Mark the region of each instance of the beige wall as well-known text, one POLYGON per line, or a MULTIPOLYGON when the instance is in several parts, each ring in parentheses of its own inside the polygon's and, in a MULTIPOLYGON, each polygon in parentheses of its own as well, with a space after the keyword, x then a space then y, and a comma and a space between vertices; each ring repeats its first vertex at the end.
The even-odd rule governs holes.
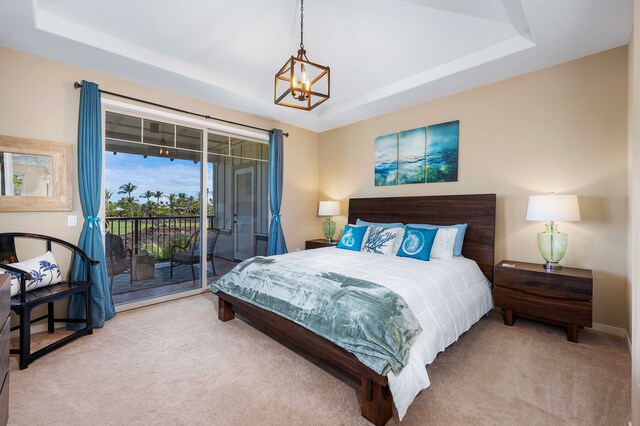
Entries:
POLYGON ((318 170, 319 164, 318 153, 319 135, 314 132, 284 124, 278 124, 277 127, 286 129, 291 135, 285 140, 283 198, 282 211, 282 224, 286 239, 288 251, 304 250, 305 240, 312 238, 317 238, 320 233, 320 227, 317 216, 318 196, 318 170))
POLYGON ((634 30, 629 44, 628 93, 628 152, 630 169, 629 178, 629 252, 628 256, 629 262, 629 307, 631 314, 629 330, 632 341, 632 378, 631 382, 632 390, 632 425, 640 425, 640 343, 637 338, 640 328, 640 184, 640 118, 637 114, 640 110, 640 30, 640 0, 634 0, 634 30))
MULTIPOLYGON (((524 221, 528 195, 551 192, 579 194, 582 222, 561 224, 560 229, 569 234, 569 248, 563 264, 594 269, 594 322, 624 328, 628 326, 626 268, 627 208, 627 47, 613 50, 367 120, 323 133, 320 137, 320 197, 342 200, 345 213, 348 197, 483 193, 496 193, 498 197, 496 225, 496 260, 509 259, 538 262, 542 261, 537 249, 535 234, 545 228, 542 224, 524 221), (374 137, 381 135, 453 120, 460 120, 459 182, 374 187, 374 137)), ((347 216, 343 216, 337 225, 343 226, 347 216)))
MULTIPOLYGON (((265 128, 280 127, 291 136, 285 139, 285 183, 282 213, 287 222, 284 228, 286 240, 292 249, 304 246, 304 241, 316 224, 316 217, 312 212, 317 202, 318 170, 318 134, 281 123, 276 123, 247 114, 153 88, 5 48, 0 47, 0 61, 2 68, 0 82, 0 134, 6 135, 57 141, 76 145, 79 102, 79 91, 73 88, 73 83, 84 79, 98 83, 103 89, 185 109, 265 128)), ((0 232, 13 231, 27 231, 47 234, 77 242, 81 229, 82 220, 78 226, 73 228, 67 227, 67 214, 75 214, 82 218, 76 175, 74 177, 74 211, 70 213, 0 213, 0 232)), ((77 161, 77 154, 74 149, 74 166, 77 161)))
MULTIPOLYGON (((285 184, 282 209, 285 234, 290 251, 303 248, 305 239, 319 237, 320 225, 316 212, 318 198, 332 198, 346 200, 350 197, 494 192, 498 194, 496 257, 541 261, 534 240, 542 224, 524 222, 528 194, 551 192, 580 194, 583 222, 560 225, 571 237, 565 264, 594 269, 594 321, 619 327, 628 327, 625 247, 627 214, 626 112, 627 108, 627 51, 624 47, 319 134, 174 94, 0 47, 0 61, 3 65, 0 87, 0 134, 76 143, 79 92, 72 87, 73 81, 85 79, 97 82, 105 89, 263 127, 280 127, 292 134, 285 142, 285 184), (456 119, 461 120, 459 182, 379 188, 373 187, 373 139, 378 135, 456 119)), ((77 240, 81 227, 66 227, 67 213, 4 213, 0 215, 0 232, 8 230, 42 232, 73 241, 77 240)), ((76 185, 74 186, 74 214, 82 217, 76 185)))

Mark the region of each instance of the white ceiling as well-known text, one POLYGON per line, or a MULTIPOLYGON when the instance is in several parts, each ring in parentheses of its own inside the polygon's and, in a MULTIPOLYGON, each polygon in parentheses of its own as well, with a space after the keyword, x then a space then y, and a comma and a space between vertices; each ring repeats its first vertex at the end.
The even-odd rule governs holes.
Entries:
POLYGON ((273 77, 288 57, 296 52, 299 42, 299 0, 108 0, 5 0, 0 5, 0 44, 13 48, 190 96, 224 106, 317 131, 322 131, 426 101, 626 44, 632 31, 633 0, 307 0, 305 4, 305 45, 310 60, 331 67, 331 99, 309 113, 273 105, 273 77))

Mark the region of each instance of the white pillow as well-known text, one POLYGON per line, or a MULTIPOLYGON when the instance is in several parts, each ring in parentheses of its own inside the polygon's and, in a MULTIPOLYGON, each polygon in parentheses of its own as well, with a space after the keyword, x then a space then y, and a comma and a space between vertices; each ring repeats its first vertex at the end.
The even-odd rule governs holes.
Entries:
POLYGON ((453 260, 453 252, 455 240, 458 230, 455 228, 438 228, 433 244, 430 255, 431 259, 453 260))
POLYGON ((402 244, 404 237, 405 232, 405 228, 404 227, 402 228, 394 228, 400 230, 398 235, 396 238, 396 242, 392 251, 389 255, 396 256, 402 244))
MULTIPOLYGON (((49 251, 41 256, 21 262, 13 263, 8 265, 27 272, 31 275, 31 279, 26 279, 26 290, 29 291, 50 285, 56 284, 61 282, 61 276, 60 269, 52 253, 49 251)), ((20 279, 17 274, 12 276, 11 283, 11 297, 20 293, 20 279)))
POLYGON ((389 256, 395 256, 401 243, 404 233, 404 228, 385 228, 377 226, 369 226, 361 251, 365 252, 381 254, 389 256))

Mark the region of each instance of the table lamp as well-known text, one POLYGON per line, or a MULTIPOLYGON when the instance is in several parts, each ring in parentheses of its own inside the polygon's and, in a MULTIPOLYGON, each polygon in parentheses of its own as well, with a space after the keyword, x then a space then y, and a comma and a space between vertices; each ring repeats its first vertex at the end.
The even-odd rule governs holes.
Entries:
POLYGON ((577 195, 559 195, 552 194, 548 195, 537 195, 529 197, 526 221, 548 221, 545 231, 537 234, 537 241, 539 250, 546 262, 545 266, 547 270, 556 269, 561 269, 559 262, 565 255, 567 247, 567 234, 558 231, 558 222, 580 221, 580 215, 577 195))
POLYGON ((338 201, 319 201, 318 217, 328 217, 323 222, 323 232, 328 242, 331 242, 336 230, 336 223, 332 219, 333 216, 338 216, 341 214, 340 209, 340 205, 338 201))

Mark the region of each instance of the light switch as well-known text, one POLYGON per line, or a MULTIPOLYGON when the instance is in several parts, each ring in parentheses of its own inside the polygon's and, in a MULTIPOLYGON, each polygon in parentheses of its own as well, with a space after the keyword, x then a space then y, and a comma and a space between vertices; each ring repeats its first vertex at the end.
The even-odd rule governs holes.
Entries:
POLYGON ((68 227, 73 227, 77 226, 77 216, 75 215, 68 215, 68 227))

